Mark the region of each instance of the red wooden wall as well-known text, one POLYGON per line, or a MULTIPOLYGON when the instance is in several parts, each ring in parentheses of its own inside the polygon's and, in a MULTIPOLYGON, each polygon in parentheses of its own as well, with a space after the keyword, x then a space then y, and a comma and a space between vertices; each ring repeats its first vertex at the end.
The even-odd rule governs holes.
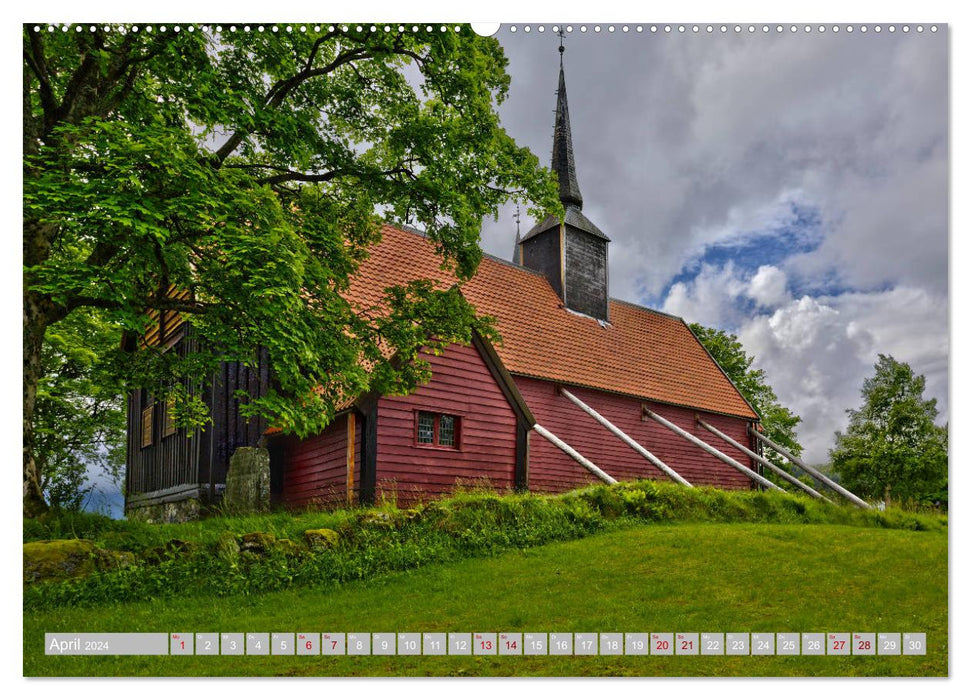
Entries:
MULTIPOLYGON (((433 379, 409 396, 384 396, 378 401, 376 501, 394 500, 401 506, 446 495, 459 484, 483 484, 500 491, 514 487, 516 432, 516 416, 475 348, 453 345, 441 356, 428 356, 433 379), (416 413, 420 410, 459 416, 461 422, 458 449, 419 446, 416 442, 416 413)), ((517 376, 515 382, 538 422, 618 480, 649 478, 664 480, 668 477, 558 392, 552 382, 517 376)), ((642 400, 571 386, 570 390, 695 485, 712 485, 729 489, 752 489, 752 482, 742 474, 652 420, 641 420, 642 400)), ((304 440, 288 439, 284 445, 283 503, 292 507, 345 505, 346 501, 347 455, 347 416, 340 417, 321 434, 304 440)), ((533 431, 529 439, 529 489, 536 492, 557 493, 598 481, 589 472, 533 431)), ((746 420, 648 402, 649 408, 752 469, 752 460, 695 424, 696 414, 743 444, 750 445, 746 420)), ((360 493, 362 419, 351 412, 355 424, 354 491, 360 493)))
POLYGON ((355 420, 354 473, 354 494, 358 493, 360 469, 360 418, 352 412, 338 418, 320 434, 303 440, 288 439, 284 445, 284 469, 282 499, 285 505, 293 507, 322 506, 341 506, 346 504, 347 464, 347 420, 355 420))
POLYGON ((475 348, 453 344, 440 356, 426 356, 432 368, 432 380, 408 396, 386 396, 379 399, 377 427, 377 500, 395 498, 401 505, 431 499, 452 491, 458 482, 487 484, 499 491, 514 488, 516 421, 515 414, 475 348), (420 410, 460 416, 459 449, 425 447, 416 445, 416 413, 420 410))
MULTIPOLYGON (((517 376, 514 380, 538 422, 617 480, 647 479, 669 480, 667 476, 565 397, 557 394, 552 382, 517 376)), ((752 482, 741 473, 654 421, 641 419, 642 400, 592 390, 569 387, 570 392, 589 405, 694 485, 712 485, 728 489, 752 488, 752 482)), ((529 487, 534 492, 562 492, 598 480, 572 459, 534 431, 530 436, 529 487)), ((648 403, 650 409, 752 469, 751 459, 694 423, 696 413, 712 425, 745 445, 749 445, 745 419, 715 415, 668 405, 648 403)))

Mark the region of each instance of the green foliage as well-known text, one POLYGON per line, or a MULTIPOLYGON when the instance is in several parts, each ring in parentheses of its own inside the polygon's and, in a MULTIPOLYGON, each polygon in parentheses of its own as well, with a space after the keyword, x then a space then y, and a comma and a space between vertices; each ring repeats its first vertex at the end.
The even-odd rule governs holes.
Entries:
POLYGON ((42 358, 45 376, 38 387, 35 414, 36 454, 41 466, 44 493, 52 506, 73 510, 82 508, 92 488, 87 479, 89 470, 102 473, 117 483, 121 480, 124 463, 125 427, 125 411, 118 384, 101 363, 103 351, 120 343, 120 332, 105 321, 100 311, 77 313, 49 328, 42 358))
MULTIPOLYGON (((801 418, 779 403, 778 398, 769 383, 764 370, 751 368, 755 358, 747 354, 736 336, 725 331, 707 327, 694 323, 689 327, 745 398, 760 416, 765 436, 781 445, 798 458, 802 452, 802 447, 797 438, 795 429, 801 418)), ((771 450, 766 457, 776 465, 791 471, 786 460, 771 450)), ((774 474, 768 473, 766 477, 779 482, 774 474)))
POLYGON ((909 365, 881 354, 874 367, 875 375, 865 378, 862 391, 863 404, 861 408, 847 410, 850 420, 846 433, 836 432, 836 446, 830 453, 833 468, 846 487, 862 496, 903 503, 947 502, 948 468, 948 429, 934 423, 938 413, 935 399, 924 399, 925 378, 915 374, 909 365))
MULTIPOLYGON (((559 210, 554 180, 533 154, 517 145, 501 126, 495 108, 507 94, 506 60, 496 39, 479 37, 467 26, 445 32, 359 32, 353 27, 303 31, 203 33, 197 26, 157 31, 36 32, 24 26, 24 166, 25 418, 31 422, 30 393, 43 375, 29 359, 43 348, 53 324, 96 310, 113 342, 100 343, 90 359, 127 389, 148 388, 161 398, 175 397, 177 423, 186 427, 207 420, 195 384, 222 360, 256 364, 259 352, 267 352, 274 386, 267 395, 247 401, 244 410, 299 436, 318 431, 331 420, 337 400, 371 391, 405 393, 428 374, 417 355, 422 348, 469 341, 473 331, 490 332, 457 290, 442 290, 427 280, 388 290, 385 300, 370 309, 355 309, 343 298, 352 274, 378 236, 381 218, 423 226, 449 268, 468 280, 480 260, 479 225, 511 197, 529 203, 534 212, 559 210), (150 312, 179 313, 188 323, 199 350, 185 355, 131 343, 146 330, 150 312)), ((55 393, 61 377, 55 366, 46 385, 55 393)))
POLYGON ((387 505, 381 509, 298 514, 280 513, 248 518, 217 518, 179 525, 148 525, 79 514, 52 514, 36 520, 24 520, 24 540, 63 538, 69 532, 92 539, 99 547, 137 552, 144 557, 139 565, 116 571, 100 572, 82 580, 35 585, 25 590, 24 604, 27 609, 153 599, 178 595, 213 595, 250 594, 300 586, 324 586, 358 580, 371 580, 386 573, 472 557, 493 556, 509 550, 523 549, 644 523, 687 522, 835 524, 909 530, 940 530, 946 527, 946 519, 891 510, 880 512, 833 505, 779 492, 726 492, 708 488, 687 489, 675 484, 643 481, 610 485, 598 485, 554 497, 523 494, 466 493, 405 511, 387 505), (265 556, 244 552, 230 558, 224 555, 226 533, 267 532, 279 540, 303 541, 302 531, 326 527, 340 533, 335 547, 323 549, 269 548, 265 556))

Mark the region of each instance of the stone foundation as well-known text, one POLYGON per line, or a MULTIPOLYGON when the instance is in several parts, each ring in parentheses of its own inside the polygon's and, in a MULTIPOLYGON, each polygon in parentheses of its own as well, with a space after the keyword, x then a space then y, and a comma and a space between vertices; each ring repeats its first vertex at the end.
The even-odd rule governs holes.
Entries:
POLYGON ((155 524, 162 523, 176 523, 197 520, 201 517, 203 506, 199 499, 187 498, 187 499, 149 505, 141 505, 127 506, 125 514, 128 519, 142 521, 155 524))

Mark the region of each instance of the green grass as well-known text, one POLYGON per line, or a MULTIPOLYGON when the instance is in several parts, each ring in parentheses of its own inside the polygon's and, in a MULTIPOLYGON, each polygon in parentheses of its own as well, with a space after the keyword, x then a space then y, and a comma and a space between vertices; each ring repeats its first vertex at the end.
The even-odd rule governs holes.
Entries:
POLYGON ((693 523, 641 525, 481 559, 429 565, 415 571, 382 574, 367 581, 292 589, 262 595, 171 598, 154 601, 32 611, 24 616, 24 675, 108 676, 257 675, 313 676, 462 675, 885 676, 947 676, 947 530, 914 531, 838 525, 693 523), (921 657, 267 657, 46 657, 43 652, 44 632, 172 632, 181 631, 289 632, 312 631, 525 631, 604 632, 651 631, 848 632, 871 631, 927 632, 928 654, 921 657))
POLYGON ((586 537, 599 532, 620 531, 642 523, 701 522, 804 524, 827 524, 939 532, 947 530, 947 518, 893 510, 881 512, 812 501, 804 497, 780 493, 728 492, 708 488, 688 489, 672 484, 645 481, 608 486, 599 485, 556 496, 472 492, 407 510, 393 508, 332 512, 279 513, 247 518, 212 518, 195 523, 159 526, 61 514, 25 523, 25 539, 84 536, 107 548, 137 552, 136 565, 98 573, 81 579, 35 583, 24 590, 24 610, 31 610, 153 600, 166 597, 241 595, 370 580, 383 574, 586 537), (219 545, 219 538, 259 530, 298 542, 272 547, 264 554, 232 554, 219 545), (303 530, 328 526, 341 534, 335 548, 313 551, 301 546, 303 530), (159 547, 171 539, 181 540, 173 547, 159 547))
MULTIPOLYGON (((947 527, 947 516, 935 513, 921 514, 892 508, 884 512, 814 501, 802 494, 749 491, 725 491, 708 487, 686 489, 674 483, 645 480, 608 486, 598 485, 554 496, 530 494, 499 494, 482 489, 457 492, 453 497, 418 505, 419 511, 431 507, 442 510, 467 511, 477 506, 493 511, 497 501, 512 505, 525 502, 539 502, 561 510, 575 509, 578 503, 589 505, 607 519, 629 514, 644 520, 735 522, 811 522, 923 530, 947 527)), ((277 537, 299 540, 305 530, 320 528, 340 529, 354 522, 364 512, 380 511, 395 516, 403 513, 391 504, 370 509, 279 511, 262 515, 210 517, 189 523, 157 524, 113 519, 93 513, 53 511, 39 518, 23 520, 23 541, 84 538, 106 548, 138 552, 174 539, 206 545, 214 544, 223 533, 269 532, 277 537)))

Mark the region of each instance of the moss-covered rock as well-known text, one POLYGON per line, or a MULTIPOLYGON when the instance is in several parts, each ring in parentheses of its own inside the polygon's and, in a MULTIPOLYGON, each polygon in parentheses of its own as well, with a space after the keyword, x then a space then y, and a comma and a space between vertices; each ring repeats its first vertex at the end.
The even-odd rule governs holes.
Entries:
POLYGON ((359 514, 357 519, 358 525, 368 527, 388 529, 393 529, 395 525, 395 521, 388 512, 382 511, 366 511, 359 514))
POLYGON ((310 529, 304 532, 304 539, 308 546, 313 549, 327 549, 336 547, 340 540, 340 536, 336 531, 326 528, 310 529))
POLYGON ((95 561, 94 554, 96 550, 94 543, 89 540, 47 540, 23 544, 23 583, 32 583, 43 580, 73 578, 89 575, 95 571, 95 561))
POLYGON ((264 554, 272 548, 276 541, 276 537, 272 533, 258 532, 253 532, 242 535, 239 540, 239 547, 241 552, 248 552, 256 554, 264 554))
POLYGON ((133 553, 128 551, 106 550, 97 550, 95 556, 96 564, 96 568, 102 571, 123 568, 134 565, 137 561, 137 556, 133 553))
POLYGON ((272 548, 273 550, 281 553, 288 557, 297 557, 303 554, 307 550, 298 543, 288 538, 277 539, 272 548))
POLYGON ((421 520, 423 516, 423 508, 419 507, 415 507, 406 510, 401 513, 401 518, 403 522, 408 523, 415 522, 421 520))
POLYGON ((240 554, 240 546, 235 535, 229 532, 223 532, 218 538, 214 546, 214 550, 217 557, 226 561, 233 562, 237 562, 240 554))
POLYGON ((120 568, 134 564, 136 559, 132 553, 100 549, 91 540, 75 539, 71 540, 48 540, 24 543, 23 548, 23 582, 27 584, 50 580, 77 578, 88 576, 95 572, 120 568))

